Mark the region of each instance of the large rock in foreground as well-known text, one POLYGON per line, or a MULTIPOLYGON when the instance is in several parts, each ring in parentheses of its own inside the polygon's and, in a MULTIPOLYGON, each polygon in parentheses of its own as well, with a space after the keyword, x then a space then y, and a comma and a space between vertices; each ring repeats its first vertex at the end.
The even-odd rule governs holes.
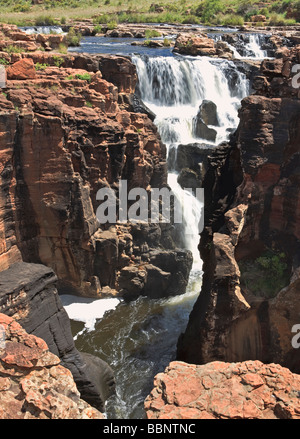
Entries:
POLYGON ((104 411, 104 405, 107 398, 113 394, 115 383, 113 373, 110 367, 99 358, 80 353, 75 347, 68 316, 63 307, 56 288, 57 278, 52 269, 39 264, 21 263, 13 265, 0 273, 0 306, 1 312, 15 319, 29 333, 44 340, 52 354, 59 358, 62 365, 70 370, 77 385, 82 398, 100 411, 104 411))
POLYGON ((105 419, 102 414, 82 400, 70 371, 61 366, 59 358, 55 355, 49 352, 47 345, 42 339, 28 334, 14 319, 0 313, 0 419, 105 419))
POLYGON ((154 382, 154 388, 145 401, 145 408, 148 419, 300 419, 300 402, 299 398, 300 386, 300 376, 287 369, 275 364, 266 365, 258 361, 249 361, 242 363, 234 363, 214 362, 201 366, 177 362, 172 362, 165 372, 157 375, 154 382))

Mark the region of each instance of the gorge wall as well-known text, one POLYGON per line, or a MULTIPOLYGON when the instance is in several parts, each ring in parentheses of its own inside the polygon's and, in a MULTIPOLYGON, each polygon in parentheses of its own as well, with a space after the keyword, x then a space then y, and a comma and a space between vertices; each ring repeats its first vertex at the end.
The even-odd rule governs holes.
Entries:
POLYGON ((137 78, 135 68, 128 58, 115 56, 63 55, 46 50, 51 42, 48 37, 44 51, 39 51, 35 39, 12 27, 3 25, 0 30, 0 39, 5 46, 12 42, 26 50, 19 53, 0 52, 1 59, 5 61, 7 81, 0 98, 0 311, 16 319, 28 332, 44 339, 51 350, 72 373, 82 398, 103 412, 105 400, 113 393, 115 384, 113 372, 107 364, 97 357, 76 350, 72 336, 69 320, 58 295, 64 293, 100 298, 120 296, 127 300, 135 299, 139 296, 161 297, 182 293, 186 287, 192 263, 192 253, 176 248, 172 227, 167 224, 129 223, 99 224, 96 214, 100 201, 96 199, 98 190, 105 187, 112 190, 119 205, 120 180, 127 180, 128 189, 143 188, 150 194, 152 187, 161 188, 167 186, 166 150, 151 119, 151 114, 134 95, 137 78))
POLYGON ((192 363, 201 364, 216 360, 232 362, 250 360, 259 360, 265 363, 274 362, 290 368, 293 372, 300 373, 300 351, 292 347, 292 327, 300 321, 300 306, 298 297, 300 268, 299 225, 300 216, 299 179, 299 134, 300 110, 299 89, 292 85, 292 66, 299 63, 300 57, 299 48, 290 49, 284 48, 277 51, 276 59, 262 61, 260 72, 254 80, 255 93, 243 100, 240 112, 240 125, 230 143, 219 146, 211 156, 204 184, 206 200, 205 215, 205 228, 201 235, 200 248, 204 273, 202 290, 191 314, 187 328, 178 343, 178 359, 192 363))

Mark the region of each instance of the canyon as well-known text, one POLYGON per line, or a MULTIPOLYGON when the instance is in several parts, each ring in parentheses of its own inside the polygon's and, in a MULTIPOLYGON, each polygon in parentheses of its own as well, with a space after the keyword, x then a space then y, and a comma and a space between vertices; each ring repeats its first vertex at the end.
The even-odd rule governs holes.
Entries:
MULTIPOLYGON (((1 237, 0 260, 0 312, 5 314, 0 323, 17 321, 28 333, 45 341, 51 354, 55 355, 46 367, 66 367, 72 374, 84 403, 75 398, 81 408, 69 417, 101 417, 106 400, 114 393, 116 384, 112 367, 98 355, 78 350, 75 346, 69 319, 59 296, 66 294, 98 299, 117 298, 129 303, 145 296, 150 300, 174 297, 186 291, 198 248, 197 236, 190 249, 178 245, 178 231, 169 224, 123 223, 100 225, 95 214, 98 206, 97 191, 103 188, 112 189, 118 201, 120 181, 126 180, 129 189, 142 188, 150 194, 153 188, 169 188, 168 167, 177 166, 182 179, 205 189, 204 224, 199 246, 203 267, 202 287, 177 346, 177 362, 171 363, 164 374, 156 377, 153 389, 144 404, 147 418, 165 419, 218 418, 298 418, 300 412, 298 403, 300 351, 291 347, 292 327, 299 323, 299 212, 299 90, 292 86, 292 67, 300 62, 300 48, 273 44, 274 59, 237 61, 236 66, 251 80, 252 94, 230 97, 242 99, 237 130, 231 125, 229 140, 213 148, 199 144, 179 145, 175 153, 163 136, 176 136, 161 118, 160 131, 154 121, 155 115, 150 104, 163 97, 148 94, 147 79, 141 77, 141 71, 157 68, 156 59, 144 60, 117 55, 94 55, 73 52, 56 55, 57 39, 30 36, 6 25, 2 29, 6 46, 8 37, 36 45, 19 53, 0 52, 0 57, 6 60, 7 83, 0 96, 1 170, 0 225, 1 237), (222 405, 217 398, 209 407, 203 401, 212 397, 202 387, 214 390, 232 388, 232 398, 222 405), (180 384, 181 374, 194 386, 195 394, 186 395, 180 384), (271 273, 275 265, 277 285, 274 289, 261 264, 267 264, 271 273), (255 388, 257 396, 245 405, 251 393, 248 386, 255 388), (242 402, 236 407, 230 407, 237 393, 242 402), (272 381, 287 384, 287 390, 271 385, 272 381), (265 284, 256 284, 254 279, 267 277, 265 284), (271 392, 276 392, 276 403, 271 401, 271 392), (226 371, 228 382, 219 381, 226 371), (203 402, 196 402, 201 389, 203 402), (207 382, 211 376, 216 389, 207 382), (37 42, 48 50, 38 50, 37 42), (199 162, 204 164, 200 173, 199 162)), ((221 130, 216 119, 211 125, 209 118, 215 110, 199 109, 199 120, 207 127, 213 125, 215 140, 221 130)), ((226 71, 238 90, 243 80, 226 64, 226 71)), ((212 41, 196 42, 201 49, 213 48, 212 57, 219 56, 212 41)), ((176 66, 165 62, 166 72, 176 66)), ((7 381, 3 390, 11 389, 7 381)), ((184 46, 179 38, 177 46, 184 46)))

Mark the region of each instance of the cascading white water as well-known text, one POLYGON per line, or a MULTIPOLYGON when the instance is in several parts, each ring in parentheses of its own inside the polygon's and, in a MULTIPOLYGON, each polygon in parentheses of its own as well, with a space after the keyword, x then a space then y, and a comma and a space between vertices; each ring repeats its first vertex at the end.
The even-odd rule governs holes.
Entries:
MULTIPOLYGON (((139 81, 139 89, 142 101, 156 114, 155 123, 168 150, 171 144, 174 149, 180 144, 186 144, 198 142, 209 144, 213 147, 223 141, 228 139, 230 130, 235 129, 238 124, 238 110, 241 101, 248 93, 248 82, 244 74, 237 72, 232 62, 224 60, 214 61, 208 58, 172 57, 145 57, 133 56, 132 60, 136 65, 139 81), (219 127, 213 127, 218 133, 214 142, 196 138, 193 132, 193 121, 203 100, 208 100, 216 103, 219 127), (234 78, 229 78, 234 71, 234 78)), ((184 235, 186 248, 192 251, 194 258, 193 270, 200 271, 201 263, 198 249, 200 216, 204 205, 180 186, 177 180, 179 174, 171 169, 168 175, 168 182, 172 190, 181 203, 188 203, 183 207, 184 217, 184 235)))
POLYGON ((247 47, 247 49, 252 55, 249 56, 249 58, 262 59, 267 57, 268 56, 267 51, 266 51, 262 49, 261 50, 260 37, 258 34, 251 34, 249 37, 249 42, 246 47, 247 47))

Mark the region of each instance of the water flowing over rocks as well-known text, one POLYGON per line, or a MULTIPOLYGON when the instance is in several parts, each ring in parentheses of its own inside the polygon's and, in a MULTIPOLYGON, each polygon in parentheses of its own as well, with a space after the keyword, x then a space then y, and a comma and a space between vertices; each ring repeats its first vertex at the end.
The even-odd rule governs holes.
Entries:
POLYGON ((292 346, 292 326, 299 323, 300 306, 296 291, 299 287, 299 128, 299 89, 292 86, 291 66, 299 62, 299 48, 282 50, 274 60, 264 60, 261 65, 260 73, 254 82, 256 93, 243 100, 240 112, 240 124, 230 143, 219 146, 211 156, 203 184, 206 197, 205 224, 200 243, 200 250, 204 265, 203 287, 192 312, 186 331, 181 337, 178 344, 178 359, 192 363, 201 364, 217 360, 230 361, 260 360, 265 363, 275 362, 289 368, 296 373, 300 372, 300 351, 292 346), (277 281, 267 276, 262 263, 267 264, 277 281), (278 263, 277 268, 271 265, 278 263))
POLYGON ((258 361, 248 361, 241 363, 225 363, 216 361, 205 365, 188 364, 177 361, 170 363, 165 372, 157 375, 154 382, 154 388, 145 401, 145 407, 147 419, 255 419, 300 419, 300 406, 299 402, 300 376, 287 369, 275 364, 266 365, 258 361))
POLYGON ((0 327, 5 340, 1 339, 0 351, 0 419, 104 419, 103 414, 85 402, 80 396, 70 371, 61 365, 58 357, 49 351, 48 347, 44 340, 34 335, 30 335, 12 318, 0 313, 0 327))

